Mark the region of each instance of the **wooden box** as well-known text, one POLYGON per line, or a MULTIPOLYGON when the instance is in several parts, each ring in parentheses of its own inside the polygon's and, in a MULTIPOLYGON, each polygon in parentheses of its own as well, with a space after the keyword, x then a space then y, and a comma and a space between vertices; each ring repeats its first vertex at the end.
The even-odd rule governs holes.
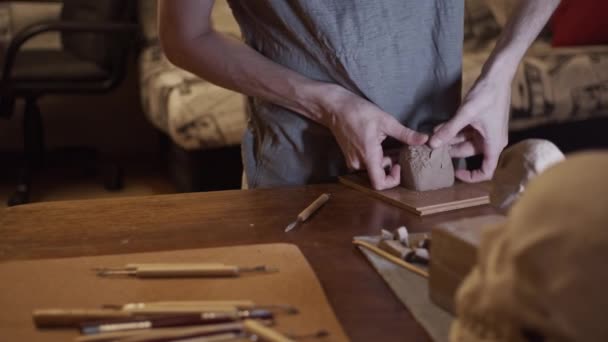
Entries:
POLYGON ((454 295, 463 280, 477 262, 477 252, 483 231, 505 222, 506 217, 498 215, 488 215, 476 217, 441 223, 432 231, 431 256, 429 275, 429 291, 431 299, 434 303, 448 311, 454 314, 454 295))

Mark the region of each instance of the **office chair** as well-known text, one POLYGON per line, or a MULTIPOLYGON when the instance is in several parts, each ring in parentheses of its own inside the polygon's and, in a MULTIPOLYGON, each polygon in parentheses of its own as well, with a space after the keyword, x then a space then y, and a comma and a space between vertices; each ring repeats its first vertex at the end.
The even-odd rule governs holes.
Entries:
MULTIPOLYGON (((10 117, 13 112, 16 99, 24 99, 25 105, 23 120, 23 164, 16 191, 8 200, 8 206, 28 203, 30 198, 32 175, 45 164, 44 130, 41 114, 37 101, 41 96, 57 94, 66 95, 108 93, 119 85, 125 77, 130 48, 136 39, 137 28, 136 19, 136 0, 63 0, 60 19, 55 21, 36 23, 17 32, 7 47, 2 67, 0 82, 0 116, 10 117), (60 33, 62 50, 25 50, 21 47, 33 37, 43 33, 52 31, 60 33)), ((114 165, 110 176, 106 181, 106 190, 121 188, 122 178, 121 168, 114 165)))

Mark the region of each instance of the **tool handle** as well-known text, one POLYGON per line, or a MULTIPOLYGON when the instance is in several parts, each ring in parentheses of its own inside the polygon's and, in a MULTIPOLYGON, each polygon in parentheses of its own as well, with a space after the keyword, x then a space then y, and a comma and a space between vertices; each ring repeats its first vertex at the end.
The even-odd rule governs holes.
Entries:
POLYGON ((158 315, 184 314, 195 313, 212 312, 216 312, 233 313, 238 312, 238 307, 219 306, 215 307, 207 306, 202 306, 198 307, 194 306, 158 307, 151 306, 153 307, 146 307, 123 309, 128 312, 134 315, 159 316, 158 315))
POLYGON ((135 307, 178 307, 182 306, 187 307, 191 306, 200 307, 241 307, 243 308, 252 307, 256 305, 254 301, 248 300, 195 300, 191 301, 158 301, 154 302, 134 303, 124 304, 123 309, 135 307))
POLYGON ((163 265, 159 266, 151 265, 141 265, 141 267, 137 268, 135 273, 137 277, 147 278, 170 277, 235 277, 239 275, 239 269, 237 266, 219 265, 209 265, 201 264, 197 265, 193 264, 194 265, 181 265, 175 266, 163 265))
POLYGON ((133 315, 129 312, 115 310, 99 309, 42 309, 33 311, 33 321, 37 327, 77 327, 82 323, 88 321, 108 320, 129 318, 133 315))
POLYGON ((250 333, 258 336, 261 340, 271 342, 293 342, 295 341, 283 335, 277 331, 271 328, 265 326, 259 322, 254 320, 245 320, 243 324, 246 331, 250 333))
POLYGON ((320 196, 312 203, 300 213, 298 214, 297 218, 302 222, 306 221, 311 215, 315 212, 329 200, 331 196, 330 194, 325 193, 320 196))
POLYGON ((125 265, 125 268, 130 269, 138 269, 138 268, 151 266, 158 267, 182 267, 199 266, 203 265, 208 266, 225 266, 225 264, 221 263, 130 263, 125 265))

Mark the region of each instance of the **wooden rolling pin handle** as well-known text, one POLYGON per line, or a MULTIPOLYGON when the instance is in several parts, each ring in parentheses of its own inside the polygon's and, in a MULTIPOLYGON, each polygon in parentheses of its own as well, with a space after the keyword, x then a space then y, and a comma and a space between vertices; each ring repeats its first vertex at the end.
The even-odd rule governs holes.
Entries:
POLYGON ((265 326, 261 323, 257 321, 253 320, 245 320, 243 324, 246 331, 259 337, 261 340, 271 342, 295 342, 295 341, 283 335, 277 331, 271 328, 265 326))
POLYGON ((113 319, 127 318, 131 317, 131 313, 127 312, 98 309, 42 309, 33 311, 33 321, 37 327, 78 327, 82 322, 113 319))
POLYGON ((329 200, 331 196, 331 195, 326 193, 324 194, 323 194, 312 203, 297 216, 298 220, 302 222, 306 221, 309 217, 329 200))
POLYGON ((137 277, 147 278, 170 277, 235 277, 239 275, 239 270, 237 266, 216 265, 193 266, 187 267, 183 266, 172 267, 164 266, 160 267, 152 266, 143 266, 137 269, 136 273, 137 277))

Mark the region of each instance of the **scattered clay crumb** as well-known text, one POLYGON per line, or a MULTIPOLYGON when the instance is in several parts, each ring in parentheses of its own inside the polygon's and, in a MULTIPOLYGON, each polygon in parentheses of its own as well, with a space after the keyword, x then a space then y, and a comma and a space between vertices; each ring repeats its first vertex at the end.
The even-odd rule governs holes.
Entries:
POLYGON ((407 228, 404 226, 400 226, 402 227, 397 228, 395 232, 395 234, 397 238, 404 246, 409 247, 409 234, 407 228))
POLYGON ((381 229, 381 239, 386 240, 393 240, 395 239, 395 235, 391 232, 387 230, 383 229, 381 229))
POLYGON ((119 242, 124 245, 129 243, 129 239, 124 239, 119 242))

